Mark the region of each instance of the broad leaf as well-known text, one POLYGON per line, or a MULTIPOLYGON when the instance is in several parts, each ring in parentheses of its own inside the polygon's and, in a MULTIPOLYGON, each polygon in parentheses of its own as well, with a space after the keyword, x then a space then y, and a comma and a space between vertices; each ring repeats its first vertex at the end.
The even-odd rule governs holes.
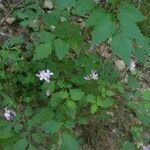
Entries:
POLYGON ((71 7, 75 5, 76 1, 77 0, 56 0, 56 3, 58 7, 62 9, 67 7, 71 7))
POLYGON ((66 133, 65 132, 62 136, 61 144, 62 146, 62 150, 79 150, 79 145, 74 136, 70 134, 66 133))
POLYGON ((88 18, 85 23, 87 27, 92 26, 96 26, 101 22, 105 20, 110 20, 110 15, 99 9, 97 9, 93 11, 88 18))
POLYGON ((145 18, 140 12, 139 10, 132 5, 130 5, 126 3, 122 3, 122 4, 119 9, 119 12, 118 19, 123 22, 127 22, 134 23, 144 20, 145 18))
POLYGON ((131 41, 128 37, 121 33, 119 33, 115 35, 112 39, 112 50, 113 54, 115 54, 122 58, 128 65, 130 61, 130 59, 131 53, 133 49, 132 43, 132 39, 131 41))
POLYGON ((73 13, 74 13, 81 16, 86 14, 90 12, 94 7, 94 3, 90 0, 81 0, 77 1, 74 10, 73 8, 73 13))
POLYGON ((47 57, 51 54, 52 50, 52 44, 50 43, 45 43, 43 44, 42 44, 36 47, 34 54, 33 60, 36 61, 34 60, 39 60, 47 57))
POLYGON ((47 121, 43 123, 41 127, 42 129, 45 133, 49 133, 53 134, 59 131, 61 127, 61 123, 55 120, 49 120, 51 121, 47 121))
POLYGON ((68 53, 69 48, 68 50, 68 44, 60 39, 56 39, 54 42, 55 51, 57 56, 59 60, 63 59, 68 53))
POLYGON ((20 150, 25 150, 28 144, 27 140, 24 138, 19 140, 13 145, 13 146, 12 150, 17 150, 22 149, 20 150))
POLYGON ((81 100, 84 96, 85 94, 82 90, 78 89, 71 89, 70 92, 71 99, 77 101, 81 100))
POLYGON ((115 31, 115 26, 113 22, 112 23, 111 19, 106 19, 108 20, 104 20, 102 21, 95 27, 93 32, 92 33, 92 44, 93 46, 99 43, 103 42, 108 38, 112 36, 112 35, 115 31))
POLYGON ((97 111, 98 107, 96 104, 93 104, 91 107, 91 113, 93 114, 97 111))

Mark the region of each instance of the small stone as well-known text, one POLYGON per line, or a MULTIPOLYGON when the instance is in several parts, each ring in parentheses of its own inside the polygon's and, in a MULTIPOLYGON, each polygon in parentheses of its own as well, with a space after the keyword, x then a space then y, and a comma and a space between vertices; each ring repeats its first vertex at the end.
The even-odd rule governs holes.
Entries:
POLYGON ((45 0, 44 4, 44 8, 51 9, 53 9, 53 4, 51 0, 45 0))
POLYGON ((6 22, 9 24, 11 24, 15 22, 16 20, 16 18, 12 17, 7 17, 6 22))
POLYGON ((115 60, 115 66, 119 71, 123 71, 126 67, 125 63, 121 60, 117 60, 116 62, 115 60))
POLYGON ((51 25, 50 28, 51 31, 54 31, 56 27, 53 25, 51 25))

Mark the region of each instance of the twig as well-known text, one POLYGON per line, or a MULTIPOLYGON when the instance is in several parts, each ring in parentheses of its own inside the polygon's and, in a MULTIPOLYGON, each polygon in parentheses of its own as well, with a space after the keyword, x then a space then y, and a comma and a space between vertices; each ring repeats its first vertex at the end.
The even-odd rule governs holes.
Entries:
POLYGON ((11 9, 0 22, 0 27, 8 17, 14 10, 16 8, 22 3, 25 1, 21 1, 19 2, 12 8, 11 9))

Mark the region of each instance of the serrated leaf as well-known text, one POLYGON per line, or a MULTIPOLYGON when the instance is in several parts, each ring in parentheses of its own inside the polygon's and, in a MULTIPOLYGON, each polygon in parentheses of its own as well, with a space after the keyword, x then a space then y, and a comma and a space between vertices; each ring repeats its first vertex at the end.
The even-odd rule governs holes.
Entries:
POLYGON ((38 112, 37 111, 35 116, 33 116, 32 121, 36 124, 40 124, 47 120, 47 118, 51 119, 52 118, 54 114, 52 110, 49 108, 42 108, 44 109, 40 109, 38 112))
POLYGON ((62 39, 67 41, 67 43, 69 47, 69 48, 73 48, 74 49, 80 47, 81 42, 82 38, 80 30, 80 27, 79 26, 71 25, 69 21, 64 21, 66 22, 63 22, 60 24, 55 32, 56 36, 57 36, 62 39))
POLYGON ((63 59, 68 53, 69 49, 68 48, 68 44, 60 39, 56 39, 54 42, 55 51, 57 56, 59 60, 63 59))
POLYGON ((110 97, 102 100, 98 98, 97 100, 97 104, 103 108, 105 109, 110 107, 114 105, 115 103, 114 99, 110 97))
POLYGON ((61 142, 62 148, 62 150, 79 150, 79 145, 77 141, 73 135, 66 133, 65 132, 62 136, 61 142))
POLYGON ((20 150, 25 150, 28 144, 27 140, 24 138, 19 140, 13 145, 13 146, 12 150, 17 150, 22 149, 20 150))
POLYGON ((39 39, 39 42, 45 42, 43 43, 50 42, 53 40, 54 36, 52 33, 46 31, 42 31, 37 34, 37 35, 39 39))
POLYGON ((78 101, 82 99, 83 98, 85 94, 82 90, 78 89, 71 89, 69 94, 70 94, 72 100, 78 101))
POLYGON ((91 114, 93 114, 97 111, 98 107, 96 104, 93 104, 91 107, 91 114))
POLYGON ((93 11, 88 18, 85 23, 85 24, 87 27, 92 26, 97 26, 101 21, 105 20, 109 20, 110 19, 110 15, 99 9, 97 9, 93 11))
POLYGON ((41 128, 45 133, 49 133, 53 134, 59 131, 61 127, 61 123, 55 120, 52 120, 44 122, 41 126, 41 128))
POLYGON ((120 29, 123 34, 127 37, 132 39, 136 39, 135 40, 141 47, 145 47, 148 42, 147 43, 146 39, 141 32, 136 24, 128 22, 122 21, 120 23, 120 29))
POLYGON ((132 23, 130 22, 134 23, 144 20, 145 18, 140 12, 139 10, 132 5, 131 5, 127 3, 122 3, 122 4, 119 9, 118 19, 123 22, 128 22, 132 23))
POLYGON ((23 35, 18 35, 20 36, 17 36, 10 38, 4 42, 3 46, 1 47, 5 48, 3 49, 8 48, 19 44, 20 45, 24 42, 24 38, 23 35))
POLYGON ((40 45, 36 47, 33 58, 34 62, 35 60, 39 60, 45 58, 46 58, 51 54, 52 50, 52 44, 50 43, 43 43, 45 44, 40 44, 40 45))
POLYGON ((76 0, 56 0, 56 3, 58 7, 64 9, 62 8, 70 7, 74 6, 76 2, 76 0))
POLYGON ((94 5, 92 1, 90 0, 81 0, 77 1, 74 10, 73 8, 73 13, 81 16, 86 14, 90 12, 94 7, 94 5))
POLYGON ((68 97, 68 93, 65 91, 59 91, 61 92, 57 92, 52 95, 50 103, 51 103, 51 106, 56 106, 60 103, 61 103, 63 99, 67 99, 68 97))
POLYGON ((133 49, 132 40, 128 38, 128 37, 121 33, 119 33, 115 35, 112 39, 112 50, 113 54, 116 54, 117 55, 124 60, 124 62, 128 64, 130 63, 130 59, 131 53, 133 49))
POLYGON ((95 103, 96 98, 95 95, 91 94, 89 94, 85 97, 85 101, 89 102, 90 103, 95 103))
POLYGON ((147 57, 146 52, 143 48, 136 48, 133 53, 134 53, 134 54, 141 63, 145 64, 146 62, 146 55, 147 57))
POLYGON ((113 22, 112 23, 111 19, 106 19, 108 20, 104 20, 102 21, 98 24, 97 25, 94 29, 94 31, 92 33, 92 46, 96 45, 97 44, 102 42, 108 38, 112 36, 112 35, 115 31, 115 26, 113 22))
POLYGON ((60 18, 60 11, 54 10, 49 14, 50 13, 47 14, 46 12, 43 16, 44 22, 45 23, 47 28, 48 28, 48 30, 51 25, 56 26, 58 25, 60 18))
POLYGON ((77 107, 75 102, 71 100, 67 102, 67 106, 70 108, 76 109, 75 108, 77 107))

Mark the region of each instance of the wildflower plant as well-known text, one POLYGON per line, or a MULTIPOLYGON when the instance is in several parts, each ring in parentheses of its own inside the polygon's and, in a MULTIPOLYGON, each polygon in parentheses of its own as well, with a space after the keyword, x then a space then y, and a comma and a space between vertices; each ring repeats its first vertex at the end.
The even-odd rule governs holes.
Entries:
POLYGON ((83 141, 73 133, 76 127, 81 127, 88 123, 89 119, 97 116, 110 110, 114 110, 119 106, 119 102, 117 98, 121 95, 126 99, 123 105, 134 112, 144 127, 150 128, 150 119, 149 112, 150 112, 149 101, 150 97, 148 89, 143 93, 139 90, 137 90, 136 75, 129 73, 129 85, 125 85, 121 84, 120 77, 121 72, 119 72, 115 69, 113 59, 105 60, 96 53, 93 49, 98 45, 103 43, 107 43, 108 39, 112 39, 109 43, 110 51, 115 59, 118 58, 124 61, 131 71, 137 69, 135 63, 131 59, 134 54, 143 52, 145 55, 140 56, 136 55, 136 59, 144 65, 145 62, 140 60, 146 59, 150 52, 149 38, 143 35, 137 23, 146 19, 137 8, 128 2, 114 1, 108 1, 106 7, 103 8, 100 4, 90 0, 57 0, 49 2, 50 6, 43 7, 44 2, 40 1, 25 0, 24 6, 14 10, 12 15, 16 18, 19 24, 22 28, 30 30, 29 40, 23 35, 18 35, 8 39, 0 46, 0 96, 2 100, 1 106, 4 110, 3 116, 0 120, 0 146, 4 149, 12 149, 16 150, 23 149, 43 149, 78 150, 83 146, 83 141), (136 93, 132 94, 127 89, 132 89, 136 93), (136 97, 137 101, 135 102, 133 97, 136 97))

